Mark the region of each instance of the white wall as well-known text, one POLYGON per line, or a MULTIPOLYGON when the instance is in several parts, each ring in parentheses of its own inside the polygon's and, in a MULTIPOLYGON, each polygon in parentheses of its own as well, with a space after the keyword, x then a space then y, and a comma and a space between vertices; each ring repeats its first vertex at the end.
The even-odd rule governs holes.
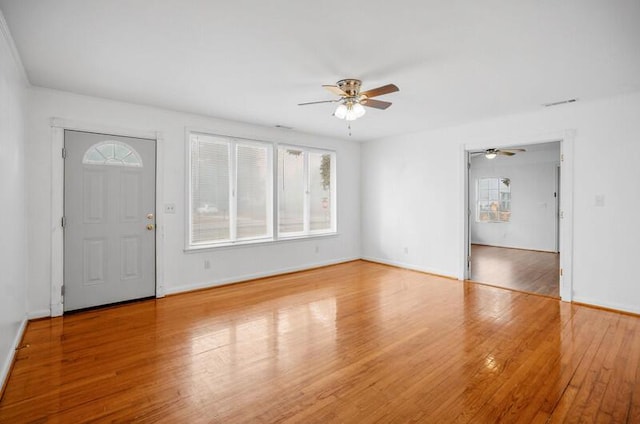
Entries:
POLYGON ((353 259, 360 257, 360 244, 359 165, 360 145, 350 141, 329 139, 280 129, 263 127, 125 103, 37 88, 29 89, 27 168, 30 175, 29 196, 35 202, 28 212, 29 225, 30 259, 29 309, 33 315, 49 315, 51 290, 51 242, 52 142, 50 118, 55 117, 63 120, 137 131, 159 131, 163 138, 163 152, 161 161, 163 188, 160 194, 164 203, 174 203, 177 207, 176 214, 163 214, 164 225, 158 229, 158 237, 164 237, 164 253, 158 259, 164 267, 164 278, 161 282, 168 293, 215 285, 353 259), (337 155, 338 235, 249 246, 240 246, 185 253, 185 127, 207 130, 215 133, 262 140, 334 149, 337 155), (204 260, 209 260, 212 268, 204 269, 204 260))
POLYGON ((25 93, 26 81, 19 58, 14 53, 12 41, 3 17, 0 12, 0 198, 2 202, 0 209, 0 222, 2 226, 0 249, 0 367, 0 386, 4 383, 13 355, 26 321, 27 252, 26 233, 26 184, 24 143, 25 107, 25 93))
POLYGON ((470 199, 472 214, 470 221, 471 242, 481 244, 502 247, 509 247, 556 252, 556 199, 553 195, 556 191, 556 176, 560 158, 560 147, 559 142, 525 146, 527 151, 510 157, 500 155, 493 159, 488 159, 481 155, 472 155, 470 173, 470 199), (475 205, 477 200, 476 179, 486 177, 504 177, 510 179, 511 199, 511 214, 509 222, 491 223, 476 222, 475 205))
POLYGON ((637 259, 640 229, 637 225, 637 212, 640 208, 640 191, 637 186, 640 178, 640 92, 591 102, 581 102, 542 110, 536 113, 512 115, 449 128, 389 138, 362 145, 362 251, 365 258, 393 263, 451 276, 459 277, 462 260, 460 247, 464 238, 462 178, 464 174, 462 149, 465 144, 505 145, 511 140, 532 141, 547 139, 548 134, 575 128, 573 202, 573 300, 581 302, 640 313, 640 293, 635 266, 637 259), (599 195, 604 195, 604 206, 596 206, 595 199, 599 195))

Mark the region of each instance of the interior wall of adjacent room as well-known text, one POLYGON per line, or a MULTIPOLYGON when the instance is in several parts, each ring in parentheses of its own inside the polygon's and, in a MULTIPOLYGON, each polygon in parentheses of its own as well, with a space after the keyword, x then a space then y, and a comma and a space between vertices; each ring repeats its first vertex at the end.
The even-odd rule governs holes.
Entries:
POLYGON ((29 141, 27 147, 29 173, 32 177, 28 189, 30 199, 47 199, 29 210, 30 272, 29 310, 42 315, 49 315, 51 275, 50 266, 51 249, 50 240, 51 205, 48 200, 51 196, 52 142, 50 119, 56 117, 65 120, 139 131, 159 131, 162 135, 163 160, 160 166, 164 175, 162 193, 163 202, 176 204, 176 214, 165 214, 160 210, 165 225, 158 229, 158 237, 163 237, 164 255, 158 258, 164 268, 164 286, 167 293, 171 293, 354 259, 360 256, 359 156, 360 145, 354 142, 298 133, 282 129, 258 126, 109 100, 38 88, 29 89, 29 108, 28 121, 29 141), (337 152, 338 235, 261 244, 238 246, 185 253, 185 128, 197 128, 225 135, 331 149, 337 152), (210 269, 205 269, 204 261, 209 260, 210 269))
POLYGON ((555 194, 556 190, 557 168, 560 158, 560 143, 556 142, 527 146, 527 151, 510 157, 500 155, 493 159, 488 159, 481 155, 473 155, 471 159, 469 192, 471 208, 470 227, 471 242, 490 246, 518 248, 553 252, 557 251, 556 240, 556 227, 557 215, 555 194), (478 178, 501 177, 510 179, 511 205, 511 214, 508 222, 492 223, 478 222, 476 218, 477 184, 478 178))
POLYGON ((10 366, 14 351, 26 319, 27 262, 26 213, 27 209, 25 159, 24 145, 25 141, 25 91, 27 83, 19 58, 14 52, 11 37, 0 12, 0 197, 3 206, 0 210, 0 220, 3 224, 0 247, 0 386, 3 384, 10 366))
POLYGON ((640 192, 637 187, 640 176, 640 92, 615 97, 549 108, 533 113, 511 115, 448 128, 389 138, 362 144, 362 251, 365 258, 411 267, 459 278, 464 236, 463 213, 464 161, 462 152, 465 145, 506 145, 514 140, 523 141, 549 140, 549 134, 556 135, 568 129, 575 129, 573 163, 573 251, 566 254, 573 254, 573 300, 640 313, 640 287, 634 278, 637 246, 640 235, 636 214, 640 207, 640 192), (601 206, 594 200, 602 198, 601 206))

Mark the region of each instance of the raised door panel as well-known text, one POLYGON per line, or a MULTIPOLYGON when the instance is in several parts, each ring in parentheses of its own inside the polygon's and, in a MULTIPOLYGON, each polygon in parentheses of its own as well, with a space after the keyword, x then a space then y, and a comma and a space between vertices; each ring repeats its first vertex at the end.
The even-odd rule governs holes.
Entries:
POLYGON ((108 266, 107 261, 107 255, 106 240, 103 238, 90 238, 83 241, 83 283, 85 286, 105 283, 106 279, 105 273, 108 266))
POLYGON ((139 171, 120 171, 120 222, 126 223, 135 222, 142 222, 145 214, 142 210, 142 173, 139 171))
POLYGON ((141 268, 142 256, 142 243, 139 236, 126 236, 121 238, 120 248, 121 256, 120 265, 121 263, 121 270, 120 275, 121 280, 129 280, 142 278, 141 268))
POLYGON ((83 212, 83 222, 86 224, 99 224, 104 223, 106 219, 107 195, 107 176, 105 170, 101 169, 83 169, 83 194, 82 198, 83 212))

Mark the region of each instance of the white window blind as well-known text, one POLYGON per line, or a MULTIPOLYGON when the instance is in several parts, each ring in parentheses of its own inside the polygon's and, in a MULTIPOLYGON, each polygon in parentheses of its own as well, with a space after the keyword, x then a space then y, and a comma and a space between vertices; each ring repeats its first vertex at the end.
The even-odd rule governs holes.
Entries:
POLYGON ((242 239, 270 236, 272 219, 271 206, 272 202, 271 187, 272 174, 270 170, 269 162, 270 158, 269 151, 266 147, 238 144, 236 149, 237 165, 237 238, 242 239))
POLYGON ((215 138, 198 135, 192 136, 191 157, 191 243, 198 244, 226 240, 230 240, 230 181, 229 176, 230 166, 229 143, 215 138))
POLYGON ((278 189, 279 221, 278 226, 279 230, 279 234, 296 233, 303 233, 304 229, 304 214, 305 186, 304 173, 305 156, 303 151, 295 148, 280 148, 278 151, 278 189))
POLYGON ((239 141, 205 134, 192 133, 190 137, 190 187, 189 191, 190 207, 190 246, 205 246, 211 244, 272 237, 272 211, 272 148, 270 144, 264 143, 239 141))

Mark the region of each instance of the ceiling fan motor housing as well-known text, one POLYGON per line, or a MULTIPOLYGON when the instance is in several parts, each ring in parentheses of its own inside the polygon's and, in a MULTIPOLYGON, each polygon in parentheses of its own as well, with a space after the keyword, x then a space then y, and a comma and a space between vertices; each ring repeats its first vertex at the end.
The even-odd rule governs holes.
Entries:
POLYGON ((350 97, 355 97, 359 94, 361 85, 361 81, 357 79, 344 79, 337 82, 337 86, 343 91, 350 97))

